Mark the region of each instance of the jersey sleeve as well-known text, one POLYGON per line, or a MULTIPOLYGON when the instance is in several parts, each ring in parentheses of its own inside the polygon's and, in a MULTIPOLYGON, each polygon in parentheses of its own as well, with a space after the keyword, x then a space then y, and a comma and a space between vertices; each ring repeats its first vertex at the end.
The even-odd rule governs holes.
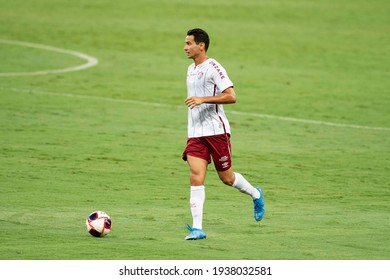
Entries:
POLYGON ((214 82, 218 88, 220 92, 222 92, 226 89, 230 87, 233 87, 233 83, 232 82, 228 76, 226 71, 222 65, 215 61, 212 61, 211 63, 212 73, 211 77, 214 82))

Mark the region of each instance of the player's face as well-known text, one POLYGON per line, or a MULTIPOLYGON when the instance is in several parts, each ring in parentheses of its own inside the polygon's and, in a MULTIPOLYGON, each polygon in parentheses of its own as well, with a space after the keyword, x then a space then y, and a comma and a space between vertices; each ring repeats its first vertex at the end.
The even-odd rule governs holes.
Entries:
POLYGON ((200 54, 204 47, 204 43, 195 44, 197 43, 194 40, 194 36, 192 35, 188 36, 186 36, 184 50, 186 53, 188 58, 191 59, 195 59, 200 54))

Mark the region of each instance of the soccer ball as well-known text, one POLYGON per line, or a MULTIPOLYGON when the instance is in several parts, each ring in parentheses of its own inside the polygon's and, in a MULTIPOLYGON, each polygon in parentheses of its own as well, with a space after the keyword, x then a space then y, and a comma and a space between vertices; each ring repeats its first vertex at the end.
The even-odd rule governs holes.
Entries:
POLYGON ((109 215, 106 213, 102 211, 94 211, 87 217, 86 222, 87 231, 93 236, 96 237, 102 237, 106 235, 111 231, 112 225, 112 221, 109 215))

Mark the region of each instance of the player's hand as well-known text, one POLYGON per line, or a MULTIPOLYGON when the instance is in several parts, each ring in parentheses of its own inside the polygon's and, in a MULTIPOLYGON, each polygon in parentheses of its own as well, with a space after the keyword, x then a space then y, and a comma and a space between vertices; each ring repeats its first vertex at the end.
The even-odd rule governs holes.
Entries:
POLYGON ((192 109, 197 106, 203 103, 203 99, 201 97, 193 96, 188 98, 185 101, 186 105, 191 109, 192 109))

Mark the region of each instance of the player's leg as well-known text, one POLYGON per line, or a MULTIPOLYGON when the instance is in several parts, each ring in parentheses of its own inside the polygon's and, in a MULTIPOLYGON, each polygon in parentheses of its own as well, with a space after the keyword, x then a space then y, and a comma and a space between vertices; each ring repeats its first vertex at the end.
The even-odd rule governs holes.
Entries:
POLYGON ((208 163, 206 160, 188 155, 187 160, 190 170, 190 206, 193 219, 193 228, 202 229, 203 209, 205 198, 205 188, 204 184, 207 168, 208 163))
POLYGON ((209 144, 212 148, 211 154, 213 159, 214 164, 217 171, 220 179, 224 184, 235 187, 241 192, 251 195, 253 199, 258 199, 260 195, 258 190, 251 185, 241 174, 233 172, 231 169, 232 165, 230 136, 227 134, 224 134, 206 138, 209 144))
POLYGON ((222 182, 227 185, 231 186, 237 189, 241 192, 249 195, 254 199, 258 199, 260 196, 259 191, 250 184, 240 173, 234 172, 229 168, 228 170, 222 171, 218 171, 218 175, 222 182))
POLYGON ((208 163, 209 162, 204 159, 197 157, 189 155, 187 155, 187 162, 189 166, 190 170, 190 185, 193 186, 202 186, 204 185, 207 169, 208 163))
POLYGON ((193 240, 206 238, 206 233, 202 230, 203 212, 203 207, 205 200, 205 188, 204 184, 207 170, 208 161, 204 160, 204 159, 188 155, 187 156, 187 160, 190 170, 190 207, 193 220, 192 227, 187 226, 191 233, 185 238, 188 240, 193 240))
POLYGON ((263 193, 261 189, 253 187, 241 174, 236 172, 232 172, 230 168, 228 170, 222 171, 218 171, 218 175, 222 182, 237 189, 241 192, 247 194, 251 196, 254 204, 254 217, 256 221, 260 221, 263 218, 265 210, 263 197, 263 193))
POLYGON ((231 155, 231 148, 230 139, 229 135, 218 135, 213 137, 207 138, 208 143, 212 148, 212 155, 213 161, 219 177, 223 183, 233 187, 237 189, 241 192, 247 194, 251 196, 254 203, 254 214, 255 220, 260 221, 264 214, 264 203, 261 189, 253 187, 240 173, 234 172, 231 169, 232 164, 231 155))

